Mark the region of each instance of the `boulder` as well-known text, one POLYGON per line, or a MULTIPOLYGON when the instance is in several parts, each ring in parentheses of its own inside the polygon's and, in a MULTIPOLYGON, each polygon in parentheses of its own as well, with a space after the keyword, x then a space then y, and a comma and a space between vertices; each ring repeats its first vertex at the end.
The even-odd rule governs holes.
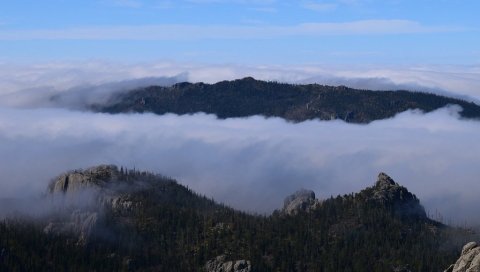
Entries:
POLYGON ((283 213, 289 215, 294 215, 300 212, 307 212, 312 210, 317 207, 320 203, 315 197, 315 193, 310 190, 302 189, 287 197, 284 201, 284 206, 282 210, 283 213))
POLYGON ((461 255, 455 264, 451 265, 450 267, 445 270, 445 272, 480 272, 480 246, 475 242, 470 242, 465 245, 462 250, 461 255))

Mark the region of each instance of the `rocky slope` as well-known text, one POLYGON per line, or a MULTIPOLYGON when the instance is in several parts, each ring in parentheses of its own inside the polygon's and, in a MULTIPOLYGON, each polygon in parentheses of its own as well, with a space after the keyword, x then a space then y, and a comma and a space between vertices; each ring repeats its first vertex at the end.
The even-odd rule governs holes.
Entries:
POLYGON ((462 100, 426 93, 403 91, 373 91, 352 89, 342 86, 336 87, 313 84, 307 85, 295 85, 272 82, 259 81, 252 78, 245 78, 240 80, 224 81, 213 84, 195 83, 182 83, 176 84, 171 87, 162 87, 154 86, 123 93, 111 98, 108 103, 89 105, 90 109, 95 111, 112 113, 129 112, 151 112, 162 115, 167 113, 184 114, 191 114, 201 112, 214 114, 220 118, 243 117, 258 115, 269 117, 280 117, 290 121, 299 122, 312 119, 318 119, 325 120, 338 119, 354 123, 366 123, 376 120, 389 118, 398 113, 411 109, 419 109, 425 112, 429 112, 446 106, 456 104, 463 108, 461 115, 466 118, 480 118, 480 106, 462 100))

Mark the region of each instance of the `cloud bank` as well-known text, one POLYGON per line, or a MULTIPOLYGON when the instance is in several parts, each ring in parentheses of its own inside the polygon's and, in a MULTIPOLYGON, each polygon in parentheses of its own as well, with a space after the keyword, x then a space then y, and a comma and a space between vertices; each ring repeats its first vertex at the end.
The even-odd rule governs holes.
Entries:
POLYGON ((405 112, 389 120, 377 121, 367 125, 354 125, 336 121, 309 121, 298 124, 289 124, 278 118, 266 119, 259 117, 240 119, 217 120, 214 116, 201 114, 189 116, 157 116, 149 114, 112 115, 70 111, 63 109, 20 109, 0 107, 0 163, 1 183, 0 197, 31 197, 45 191, 49 179, 68 169, 85 168, 93 165, 109 163, 153 171, 177 178, 180 182, 201 193, 239 209, 267 213, 282 206, 283 197, 300 188, 312 188, 320 198, 357 191, 374 183, 378 172, 383 171, 416 194, 432 213, 436 211, 456 222, 480 223, 480 218, 477 214, 480 171, 478 165, 480 122, 458 120, 458 108, 452 107, 439 110, 425 115, 414 111, 405 112))
POLYGON ((259 66, 224 64, 202 64, 169 62, 165 61, 148 63, 127 64, 108 62, 90 62, 72 63, 65 62, 34 64, 22 64, 0 63, 0 105, 14 107, 54 107, 79 108, 84 103, 92 101, 100 102, 106 99, 113 92, 151 85, 169 85, 182 81, 214 83, 223 80, 232 80, 249 76, 264 80, 270 80, 291 83, 316 83, 330 85, 344 85, 355 88, 378 90, 395 90, 402 89, 431 92, 477 102, 480 102, 480 68, 475 66, 457 66, 377 67, 340 67, 332 67, 319 65, 259 66))
POLYGON ((0 198, 15 197, 32 198, 45 191, 49 179, 66 170, 108 163, 149 170, 174 177, 195 190, 240 209, 267 213, 281 206, 285 196, 302 187, 314 189, 319 197, 353 192, 372 184, 378 172, 384 171, 418 195, 432 213, 436 210, 456 222, 464 220, 480 224, 480 219, 476 213, 479 171, 477 165, 480 146, 476 141, 480 136, 479 122, 459 120, 455 108, 444 109, 424 115, 414 111, 403 113, 390 120, 377 121, 367 125, 354 125, 336 121, 329 122, 311 121, 298 124, 289 124, 280 119, 264 119, 260 117, 241 119, 218 120, 213 116, 200 114, 191 116, 110 115, 71 111, 93 101, 98 102, 108 98, 112 93, 150 85, 169 85, 182 81, 214 83, 221 80, 229 80, 250 76, 260 79, 294 83, 315 83, 347 86, 364 89, 406 89, 441 93, 476 101, 480 101, 480 69, 474 66, 412 67, 386 67, 250 66, 222 64, 214 65, 167 62, 128 64, 102 62, 25 64, 0 63, 0 198))

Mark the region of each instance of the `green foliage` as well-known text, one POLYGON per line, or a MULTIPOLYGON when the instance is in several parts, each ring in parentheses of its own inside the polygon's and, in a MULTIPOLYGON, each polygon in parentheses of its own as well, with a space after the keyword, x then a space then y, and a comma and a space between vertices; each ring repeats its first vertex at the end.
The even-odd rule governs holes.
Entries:
POLYGON ((152 112, 158 114, 172 113, 181 114, 191 114, 199 112, 215 114, 220 118, 239 117, 245 117, 255 115, 262 115, 266 117, 281 117, 290 121, 299 122, 316 118, 323 120, 340 119, 354 123, 366 123, 376 120, 392 117, 396 114, 411 109, 418 109, 425 112, 429 112, 451 104, 460 105, 463 109, 461 116, 468 118, 480 118, 480 106, 461 100, 427 93, 404 91, 373 91, 352 89, 342 86, 336 87, 313 84, 307 85, 296 85, 259 81, 250 78, 246 78, 241 80, 225 81, 210 85, 201 83, 194 84, 186 83, 180 83, 170 87, 150 87, 131 91, 118 96, 105 105, 93 105, 92 109, 97 111, 113 113, 124 112, 152 112))

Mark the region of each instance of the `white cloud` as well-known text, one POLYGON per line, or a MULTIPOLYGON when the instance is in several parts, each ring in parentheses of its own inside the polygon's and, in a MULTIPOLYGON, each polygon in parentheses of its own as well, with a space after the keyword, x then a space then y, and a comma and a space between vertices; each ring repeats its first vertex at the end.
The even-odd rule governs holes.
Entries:
POLYGON ((268 212, 281 206, 284 197, 299 188, 312 188, 320 198, 357 191, 374 183, 378 172, 385 171, 416 194, 430 211, 438 210, 448 218, 480 223, 477 208, 479 204, 478 193, 480 189, 478 161, 480 150, 477 140, 480 136, 480 122, 458 120, 454 109, 444 109, 424 115, 416 112, 404 112, 393 119, 374 122, 368 125, 352 125, 337 121, 322 122, 310 121, 298 124, 287 123, 280 119, 249 118, 221 120, 202 114, 181 117, 173 115, 157 116, 149 114, 117 115, 86 113, 55 109, 18 110, 0 107, 0 171, 2 175, 0 186, 0 197, 24 196, 44 192, 48 180, 67 169, 82 168, 101 163, 111 163, 153 171, 174 177, 191 188, 237 208, 268 212))
POLYGON ((158 1, 152 6, 153 8, 164 9, 170 9, 174 7, 175 6, 174 1, 168 0, 161 0, 163 1, 158 1))
POLYGON ((337 4, 333 3, 314 2, 309 1, 309 2, 304 3, 303 6, 304 8, 315 11, 329 11, 334 10, 337 8, 337 4))
POLYGON ((317 83, 331 85, 344 85, 357 88, 381 90, 392 89, 404 89, 435 92, 459 97, 468 96, 480 102, 480 68, 475 66, 426 66, 422 67, 398 66, 330 66, 316 65, 312 66, 300 65, 279 66, 271 65, 264 66, 232 65, 167 62, 158 62, 133 64, 112 62, 57 62, 55 63, 31 64, 0 63, 0 105, 21 106, 28 106, 30 102, 39 105, 38 101, 44 101, 53 93, 64 93, 67 89, 89 86, 103 85, 109 83, 135 79, 183 76, 183 80, 194 82, 202 82, 213 83, 223 80, 231 80, 251 76, 259 79, 295 83, 317 83))
POLYGON ((74 112, 63 109, 12 109, 4 106, 20 106, 27 108, 49 105, 49 96, 53 94, 65 94, 65 107, 89 99, 98 100, 106 92, 127 89, 144 84, 158 84, 161 75, 172 77, 183 73, 181 80, 212 82, 251 76, 261 79, 288 82, 312 82, 349 85, 354 87, 383 89, 403 87, 436 88, 480 98, 480 68, 464 66, 426 67, 358 67, 208 65, 185 63, 162 62, 141 64, 127 64, 103 62, 84 62, 80 63, 52 63, 25 65, 6 63, 0 64, 0 161, 0 196, 36 193, 43 190, 48 179, 67 169, 90 166, 101 163, 111 163, 151 170, 176 177, 194 189, 239 208, 267 211, 280 206, 285 195, 301 187, 312 188, 321 197, 358 190, 373 183, 377 172, 385 171, 418 195, 430 210, 437 209, 449 216, 457 218, 470 218, 478 223, 476 210, 467 208, 478 206, 478 162, 480 150, 476 141, 480 136, 480 122, 460 121, 452 108, 423 115, 417 112, 404 113, 391 120, 378 121, 366 126, 347 124, 338 121, 330 122, 311 121, 298 124, 290 124, 278 119, 265 119, 258 117, 218 121, 214 117, 200 114, 194 116, 114 115, 74 112))
POLYGON ((252 7, 251 9, 256 11, 269 13, 273 13, 278 12, 277 8, 269 6, 264 6, 266 7, 252 7))
POLYGON ((143 8, 141 7, 149 8, 170 9, 176 7, 190 7, 193 5, 217 5, 221 4, 248 5, 252 5, 254 10, 256 6, 260 12, 263 9, 274 9, 274 4, 278 1, 274 0, 179 0, 175 1, 169 0, 104 0, 100 1, 108 5, 127 8, 143 8))
POLYGON ((191 25, 177 24, 130 26, 114 26, 110 27, 104 26, 60 29, 4 30, 0 30, 0 40, 126 40, 190 40, 213 39, 265 39, 296 36, 306 36, 310 37, 336 35, 387 35, 440 32, 463 31, 461 27, 427 26, 415 21, 403 20, 362 20, 339 23, 306 23, 288 26, 264 25, 255 26, 235 25, 191 25))
POLYGON ((199 4, 213 4, 211 3, 220 4, 247 4, 264 5, 268 5, 273 4, 278 1, 274 0, 186 0, 186 2, 194 3, 199 4))

